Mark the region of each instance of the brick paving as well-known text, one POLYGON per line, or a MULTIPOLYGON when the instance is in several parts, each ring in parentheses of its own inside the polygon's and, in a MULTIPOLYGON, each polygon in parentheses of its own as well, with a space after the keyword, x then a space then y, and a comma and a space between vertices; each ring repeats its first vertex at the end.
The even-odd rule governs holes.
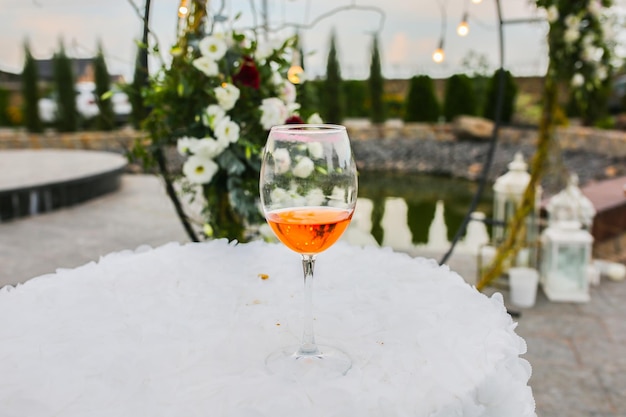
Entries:
MULTIPOLYGON (((537 404, 538 417, 626 417, 626 281, 616 282, 603 279, 600 284, 591 288, 591 302, 582 304, 549 302, 540 291, 535 307, 521 310, 510 305, 510 312, 519 312, 517 332, 528 342, 528 352, 525 356, 534 368, 530 382, 537 404)), ((172 241, 187 242, 187 238, 179 223, 158 179, 148 175, 123 175, 120 190, 76 206, 32 217, 24 218, 0 224, 0 285, 21 283, 32 277, 52 272, 57 268, 72 268, 97 259, 106 253, 134 248, 143 244, 157 246, 172 241)), ((474 259, 456 253, 450 260, 450 267, 465 277, 472 277, 476 270, 474 259)), ((508 299, 507 291, 503 290, 503 295, 508 299)))

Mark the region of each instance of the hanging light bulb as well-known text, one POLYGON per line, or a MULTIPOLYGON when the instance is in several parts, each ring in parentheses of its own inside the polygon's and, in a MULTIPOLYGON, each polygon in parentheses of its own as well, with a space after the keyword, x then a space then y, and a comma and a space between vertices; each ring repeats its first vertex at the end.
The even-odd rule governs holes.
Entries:
POLYGON ((432 56, 433 61, 438 64, 444 61, 445 57, 445 53, 443 47, 443 37, 440 41, 438 48, 435 50, 432 56))
POLYGON ((181 0, 178 10, 178 14, 179 18, 183 18, 186 17, 189 12, 189 10, 187 4, 187 0, 181 0))
POLYGON ((304 82, 304 71, 300 63, 300 53, 296 48, 293 52, 292 63, 289 69, 288 68, 287 78, 291 83, 296 85, 304 82))
POLYGON ((461 21, 457 27, 457 34, 460 36, 465 36, 469 33, 469 29, 468 20, 467 22, 468 17, 467 12, 465 12, 461 21))

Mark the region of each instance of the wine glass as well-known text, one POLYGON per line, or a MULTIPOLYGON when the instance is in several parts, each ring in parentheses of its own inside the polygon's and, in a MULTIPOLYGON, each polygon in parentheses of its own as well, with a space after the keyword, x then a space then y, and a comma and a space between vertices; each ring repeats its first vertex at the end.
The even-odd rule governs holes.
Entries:
POLYGON ((349 225, 356 205, 357 195, 357 171, 345 126, 332 125, 292 124, 271 128, 263 153, 260 177, 260 197, 266 220, 277 237, 287 247, 301 255, 304 275, 304 326, 301 343, 298 347, 281 349, 269 355, 266 362, 270 370, 281 373, 313 366, 323 370, 344 374, 351 368, 351 361, 348 355, 336 348, 317 345, 315 341, 312 310, 312 284, 316 255, 327 249, 337 241, 349 225))

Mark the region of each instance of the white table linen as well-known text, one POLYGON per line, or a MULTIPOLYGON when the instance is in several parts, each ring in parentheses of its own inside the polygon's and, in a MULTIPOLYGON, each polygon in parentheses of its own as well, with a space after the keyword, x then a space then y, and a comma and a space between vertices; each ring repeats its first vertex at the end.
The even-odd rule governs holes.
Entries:
POLYGON ((317 343, 337 346, 352 356, 353 367, 344 377, 321 376, 314 372, 288 377, 269 373, 264 364, 265 356, 279 347, 298 344, 302 328, 302 272, 299 256, 280 245, 260 242, 234 245, 222 240, 195 244, 172 244, 111 254, 81 267, 35 278, 23 285, 0 289, 0 417, 74 416, 78 417, 197 416, 343 416, 535 416, 533 395, 528 383, 531 372, 530 364, 520 356, 527 350, 524 340, 515 333, 515 324, 506 311, 499 293, 489 298, 469 286, 456 273, 429 260, 374 247, 363 248, 340 243, 318 256, 313 291, 317 343))

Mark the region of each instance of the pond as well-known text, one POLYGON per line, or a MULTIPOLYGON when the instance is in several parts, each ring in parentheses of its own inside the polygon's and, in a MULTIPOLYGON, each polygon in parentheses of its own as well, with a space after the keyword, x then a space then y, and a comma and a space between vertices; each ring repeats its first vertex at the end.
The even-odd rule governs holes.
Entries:
MULTIPOLYGON (((440 250, 446 250, 463 221, 465 215, 478 188, 478 183, 456 178, 418 174, 407 174, 383 172, 361 172, 359 178, 359 198, 353 222, 350 239, 358 243, 369 243, 387 246, 402 250, 423 247, 440 250)), ((484 223, 471 221, 464 240, 472 240, 474 247, 483 243, 489 237, 490 232, 484 223)), ((493 197, 492 185, 488 183, 476 210, 490 219, 492 213, 493 197)))

